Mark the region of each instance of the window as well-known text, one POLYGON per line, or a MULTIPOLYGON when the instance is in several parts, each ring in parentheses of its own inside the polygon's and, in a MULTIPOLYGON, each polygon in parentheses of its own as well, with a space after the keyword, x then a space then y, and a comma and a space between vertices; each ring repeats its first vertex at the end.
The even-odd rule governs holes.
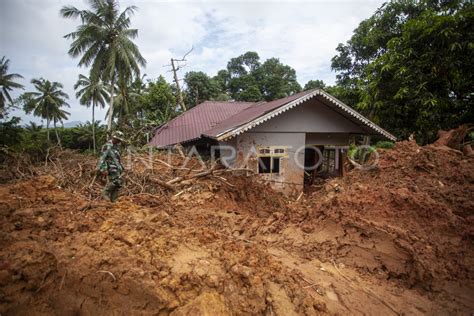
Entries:
POLYGON ((276 173, 276 174, 280 173, 280 157, 277 157, 266 156, 262 157, 258 157, 258 173, 276 173))
POLYGON ((279 174, 280 172, 280 162, 281 158, 277 157, 272 157, 272 164, 271 173, 275 173, 279 174))
POLYGON ((257 151, 258 153, 258 173, 262 173, 279 174, 280 172, 280 164, 281 158, 287 157, 287 152, 286 147, 277 147, 270 146, 266 147, 259 147, 257 151))
POLYGON ((323 153, 322 151, 323 160, 321 165, 319 171, 330 173, 334 172, 335 170, 335 153, 336 155, 335 149, 330 149, 324 148, 323 153))
POLYGON ((258 162, 258 172, 261 173, 271 173, 271 157, 259 157, 258 162))

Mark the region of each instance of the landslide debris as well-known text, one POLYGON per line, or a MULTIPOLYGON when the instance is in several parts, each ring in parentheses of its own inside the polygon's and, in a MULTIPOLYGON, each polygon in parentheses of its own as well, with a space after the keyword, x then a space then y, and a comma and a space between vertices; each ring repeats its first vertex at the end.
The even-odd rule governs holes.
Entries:
POLYGON ((246 171, 228 173, 209 165, 204 171, 196 160, 184 169, 178 169, 184 158, 174 155, 169 163, 162 156, 154 157, 174 167, 156 161, 145 165, 142 156, 135 156, 138 165, 127 175, 126 186, 118 202, 113 204, 100 200, 101 183, 90 174, 95 164, 95 158, 71 152, 54 153, 47 164, 27 167, 3 166, 0 189, 0 314, 83 314, 234 315, 255 314, 278 315, 353 314, 465 314, 473 311, 473 228, 474 159, 455 151, 429 145, 421 147, 412 142, 399 142, 394 149, 382 152, 377 168, 370 171, 353 170, 344 178, 331 180, 296 201, 275 192, 246 171), (179 177, 172 190, 158 183, 168 182, 179 177), (192 176, 207 170, 214 171, 198 178, 192 176))

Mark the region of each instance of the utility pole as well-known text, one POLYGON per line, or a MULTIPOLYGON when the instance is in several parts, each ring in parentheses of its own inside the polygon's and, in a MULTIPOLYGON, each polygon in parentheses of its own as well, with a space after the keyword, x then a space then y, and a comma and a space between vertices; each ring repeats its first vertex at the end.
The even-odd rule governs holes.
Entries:
POLYGON ((171 58, 171 65, 177 90, 177 95, 178 103, 180 106, 183 112, 186 111, 186 107, 183 100, 182 92, 180 88, 179 79, 178 81, 177 71, 179 70, 179 66, 177 67, 175 67, 175 61, 178 62, 178 60, 176 59, 171 58))
POLYGON ((193 46, 181 59, 171 58, 170 63, 170 65, 166 65, 167 67, 171 66, 173 74, 175 85, 176 83, 178 104, 180 105, 182 112, 186 111, 186 106, 184 103, 182 92, 180 87, 179 80, 177 73, 180 69, 186 66, 186 64, 180 66, 180 62, 186 62, 186 57, 192 52, 193 48, 193 46))

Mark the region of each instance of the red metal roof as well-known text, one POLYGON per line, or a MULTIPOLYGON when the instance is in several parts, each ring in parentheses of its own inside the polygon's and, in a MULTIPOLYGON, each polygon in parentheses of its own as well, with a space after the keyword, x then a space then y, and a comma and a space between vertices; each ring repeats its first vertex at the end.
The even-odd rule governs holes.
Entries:
POLYGON ((268 102, 263 102, 255 103, 242 111, 231 117, 221 122, 214 127, 203 133, 207 136, 214 137, 228 130, 246 123, 266 113, 286 104, 299 98, 311 92, 311 91, 305 91, 280 99, 268 102))
POLYGON ((249 102, 231 102, 209 101, 205 101, 178 116, 157 129, 154 136, 149 144, 159 147, 163 147, 187 141, 198 138, 208 130, 212 129, 213 127, 249 107, 255 103, 249 102))
POLYGON ((395 140, 395 137, 335 98, 323 91, 318 89, 313 90, 305 91, 287 97, 269 102, 226 102, 206 101, 189 110, 167 123, 157 130, 150 144, 160 147, 186 142, 204 136, 212 138, 227 137, 225 136, 219 136, 229 132, 233 133, 241 127, 244 128, 246 124, 259 120, 267 115, 276 115, 268 112, 276 112, 279 107, 290 106, 295 102, 303 102, 302 100, 318 95, 322 98, 327 98, 333 109, 360 125, 370 129, 367 132, 372 131, 385 136, 389 139, 395 140))

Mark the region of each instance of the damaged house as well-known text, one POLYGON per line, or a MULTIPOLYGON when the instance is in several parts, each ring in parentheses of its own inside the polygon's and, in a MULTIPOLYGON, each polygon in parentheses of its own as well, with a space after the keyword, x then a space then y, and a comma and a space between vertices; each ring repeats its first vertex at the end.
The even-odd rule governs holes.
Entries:
POLYGON ((397 138, 323 90, 314 89, 269 102, 238 102, 206 101, 185 112, 157 129, 150 144, 162 148, 179 144, 185 147, 195 146, 199 149, 213 149, 229 167, 247 168, 251 169, 270 182, 274 188, 289 194, 301 191, 305 183, 314 181, 314 177, 342 176, 343 162, 350 140, 356 135, 377 135, 393 141, 397 138))

